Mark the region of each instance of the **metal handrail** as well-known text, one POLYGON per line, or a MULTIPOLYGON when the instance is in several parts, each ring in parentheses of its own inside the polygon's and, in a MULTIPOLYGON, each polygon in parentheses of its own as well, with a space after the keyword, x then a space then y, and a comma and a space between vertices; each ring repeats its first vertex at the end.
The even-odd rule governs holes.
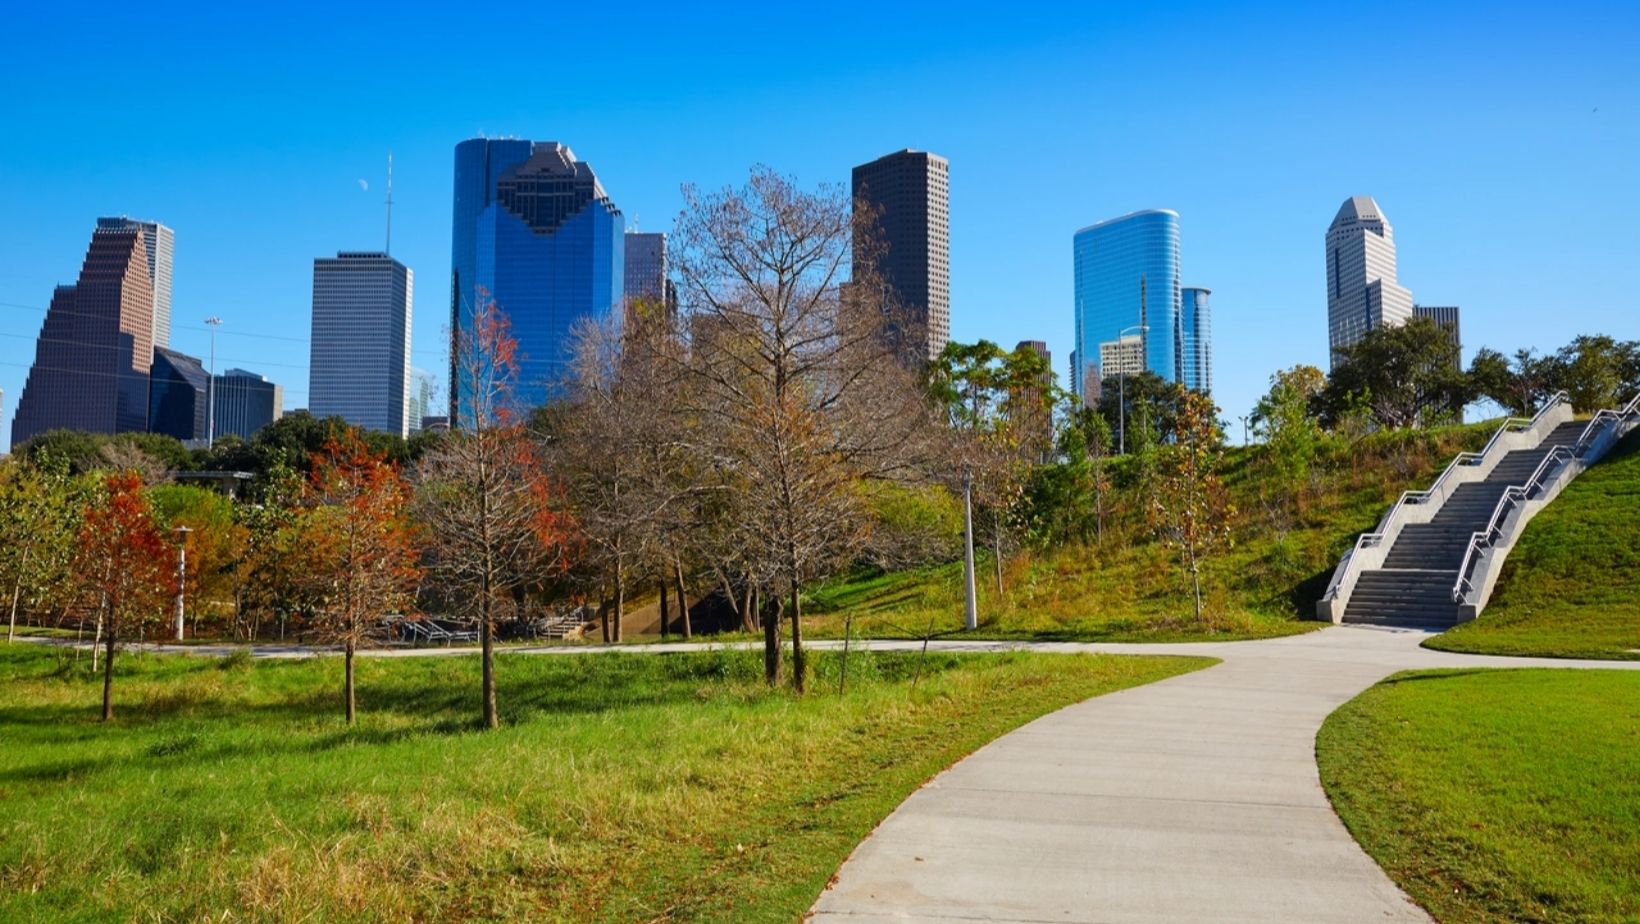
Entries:
POLYGON ((1482 464, 1505 433, 1531 429, 1552 409, 1570 398, 1565 390, 1559 390, 1549 397, 1531 418, 1508 417, 1497 429, 1479 452, 1460 452, 1426 491, 1404 491, 1381 521, 1379 529, 1359 536, 1354 546, 1341 558, 1333 580, 1329 584, 1321 599, 1328 600, 1336 598, 1345 564, 1360 550, 1375 547, 1384 540, 1402 509, 1407 505, 1424 503, 1437 492, 1458 467, 1482 464))
POLYGON ((1552 462, 1563 464, 1576 458, 1577 453, 1562 446, 1555 446, 1544 457, 1524 485, 1507 487, 1499 499, 1484 529, 1472 534, 1457 574, 1452 593, 1453 602, 1461 602, 1466 591, 1474 587, 1468 578, 1468 572, 1475 556, 1484 545, 1490 545, 1494 540, 1494 534, 1501 533, 1502 522, 1508 511, 1515 503, 1529 499, 1533 492, 1541 488, 1552 462))

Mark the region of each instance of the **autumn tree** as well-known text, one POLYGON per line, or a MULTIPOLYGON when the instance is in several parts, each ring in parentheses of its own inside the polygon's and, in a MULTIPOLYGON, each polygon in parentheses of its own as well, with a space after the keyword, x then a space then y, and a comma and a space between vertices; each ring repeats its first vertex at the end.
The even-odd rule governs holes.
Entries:
POLYGON ((167 542, 153 519, 140 476, 133 471, 107 475, 100 492, 84 509, 73 570, 90 603, 98 608, 102 642, 105 647, 102 710, 103 721, 113 718, 112 689, 116 648, 122 639, 140 636, 143 627, 159 620, 174 590, 175 548, 167 542))
POLYGON ((1182 567, 1191 581, 1196 619, 1202 620, 1201 563, 1229 541, 1229 519, 1234 514, 1218 471, 1223 453, 1223 436, 1216 419, 1218 409, 1206 395, 1180 387, 1176 399, 1179 410, 1175 441, 1159 450, 1157 486, 1151 502, 1151 522, 1158 534, 1180 554, 1182 567))
POLYGON ((458 418, 463 424, 423 458, 417 473, 416 513, 426 526, 431 554, 431 570, 467 614, 478 622, 482 656, 482 721, 485 728, 499 727, 494 666, 494 640, 498 622, 516 612, 515 601, 527 584, 540 581, 562 550, 562 524, 534 443, 513 403, 518 369, 518 346, 505 313, 481 292, 470 320, 454 335, 455 363, 461 383, 458 418))
POLYGON ((234 574, 235 636, 259 637, 263 618, 279 620, 281 638, 286 619, 296 604, 300 583, 297 578, 301 561, 300 514, 304 484, 302 478, 284 460, 282 454, 271 455, 266 471, 252 484, 246 502, 234 505, 234 518, 243 538, 241 551, 234 574))
MULTIPOLYGON (((888 289, 877 274, 871 209, 855 209, 843 191, 828 186, 811 193, 766 168, 755 168, 745 187, 711 193, 685 188, 686 207, 677 222, 677 269, 689 343, 689 413, 700 422, 700 451, 734 486, 727 525, 744 552, 749 577, 789 604, 794 686, 801 692, 806 678, 801 625, 801 591, 806 581, 824 574, 857 547, 867 520, 857 481, 903 474, 927 406, 896 342, 915 340, 886 296, 888 289)), ((773 611, 764 620, 766 679, 775 684, 781 673, 780 617, 773 611)))
POLYGON ((331 438, 324 452, 313 459, 307 502, 299 530, 305 560, 301 577, 320 637, 344 650, 344 700, 347 723, 356 720, 354 662, 357 649, 368 643, 382 616, 409 607, 421 574, 416 529, 410 518, 411 492, 396 467, 368 448, 356 431, 346 428, 331 438))

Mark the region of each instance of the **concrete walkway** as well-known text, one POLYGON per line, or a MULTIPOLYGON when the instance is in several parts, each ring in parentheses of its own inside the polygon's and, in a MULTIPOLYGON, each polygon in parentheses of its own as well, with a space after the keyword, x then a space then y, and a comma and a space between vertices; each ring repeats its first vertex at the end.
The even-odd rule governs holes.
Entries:
POLYGON ((1422 632, 1337 627, 1299 636, 1256 642, 1161 645, 1037 645, 1032 648, 1211 655, 1225 662, 1205 670, 1092 699, 1041 718, 980 749, 911 796, 860 845, 816 904, 810 920, 826 924, 890 921, 955 922, 1321 922, 1429 921, 1350 838, 1321 789, 1314 757, 1314 737, 1328 713, 1397 669, 1447 667, 1640 668, 1638 663, 1463 656, 1421 649, 1422 632))

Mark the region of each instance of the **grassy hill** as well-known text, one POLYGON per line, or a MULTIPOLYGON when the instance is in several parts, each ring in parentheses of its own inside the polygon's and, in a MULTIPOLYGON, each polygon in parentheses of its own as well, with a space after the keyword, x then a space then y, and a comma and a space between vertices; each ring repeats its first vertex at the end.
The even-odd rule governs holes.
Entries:
POLYGON ((1627 436, 1606 459, 1574 480, 1559 497, 1533 519, 1506 561, 1493 599, 1478 619, 1426 642, 1429 647, 1469 653, 1595 658, 1640 659, 1640 500, 1640 430, 1627 436))
MULTIPOLYGON (((1404 489, 1426 486, 1457 452, 1480 448, 1497 425, 1493 422, 1423 431, 1380 433, 1356 440, 1326 437, 1307 484, 1297 497, 1276 495, 1261 447, 1235 448, 1227 452, 1224 476, 1235 510, 1232 516, 1233 545, 1204 565, 1204 592, 1210 616, 1200 623, 1193 616, 1188 583, 1176 557, 1144 524, 1143 498, 1136 488, 1123 490, 1102 540, 1046 551, 1024 551, 1006 562, 1003 594, 997 595, 988 563, 979 565, 981 637, 1131 641, 1263 637, 1301 632, 1320 624, 1306 621, 1341 555, 1359 533, 1371 529, 1404 489)), ((815 635, 841 635, 850 616, 853 634, 912 636, 961 628, 963 606, 962 567, 957 563, 902 573, 858 572, 817 587, 810 610, 815 635)))

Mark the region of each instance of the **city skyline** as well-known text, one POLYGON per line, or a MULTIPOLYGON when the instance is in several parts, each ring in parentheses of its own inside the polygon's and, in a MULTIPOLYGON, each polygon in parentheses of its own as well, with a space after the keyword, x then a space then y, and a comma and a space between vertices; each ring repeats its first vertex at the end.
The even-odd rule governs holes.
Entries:
MULTIPOLYGON (((1315 239, 1343 197, 1365 190, 1394 212, 1403 285, 1465 307, 1464 349, 1546 347, 1581 331, 1640 337, 1620 279, 1587 267, 1622 264, 1635 239, 1623 217, 1640 204, 1640 191, 1622 181, 1640 125, 1636 70, 1622 50, 1640 15, 1616 3, 1585 6, 1579 18, 1521 9, 1475 28, 1478 7, 1391 4, 1379 11, 1374 57, 1386 78, 1353 86, 1346 99, 1295 76, 1334 68, 1340 13, 1253 6, 1178 10, 1026 11, 1003 25, 888 11, 890 23, 929 31, 916 50, 842 28, 848 17, 804 33, 778 76, 745 78, 751 48, 791 12, 757 24, 716 20, 632 32, 640 63, 610 83, 556 96, 550 111, 531 101, 526 62, 500 58, 482 70, 422 65, 446 60, 437 28, 425 18, 341 11, 335 25, 360 35, 339 55, 304 54, 314 37, 291 23, 224 9, 207 23, 160 28, 136 13, 112 10, 86 30, 52 8, 18 10, 13 37, 75 34, 75 44, 8 42, 0 71, 32 91, 0 101, 0 118, 19 129, 0 159, 0 304, 0 377, 7 433, 54 283, 72 281, 92 218, 120 213, 160 219, 180 236, 171 345, 192 356, 208 353, 207 315, 222 316, 217 364, 259 369, 287 384, 287 406, 306 407, 308 286, 312 254, 380 246, 385 153, 394 152, 394 255, 439 279, 449 258, 450 146, 478 132, 561 139, 590 161, 621 207, 648 230, 667 230, 687 181, 709 190, 743 181, 748 166, 762 162, 805 183, 848 184, 850 166, 903 147, 937 151, 953 163, 951 246, 952 333, 954 340, 1044 338, 1060 357, 1071 347, 1070 278, 1061 241, 1091 218, 1167 202, 1187 225, 1188 280, 1212 285, 1222 313, 1215 326, 1214 394, 1228 418, 1248 410, 1275 369, 1301 362, 1327 367, 1324 288, 1315 239), (138 40, 151 48, 174 97, 110 103, 89 66, 138 40), (1227 51, 1216 61, 1182 60, 1135 87, 1127 79, 1156 41, 1182 47, 1205 40, 1227 51), (1214 141, 1210 159, 1186 145, 1123 145, 1116 139, 1166 123, 1214 141), (709 34, 725 48, 722 58, 684 75, 666 65, 681 39, 709 34), (1381 130, 1376 145, 1350 145, 1319 129, 1341 107, 1381 130), (117 146, 63 144, 90 128, 119 139, 117 146), (913 98, 882 93, 900 83, 929 88, 913 98), (773 111, 803 114, 767 124, 773 111)), ((414 333, 416 364, 444 373, 444 319, 425 311, 414 333)), ((558 62, 570 71, 596 66, 592 49, 565 49, 558 62)), ((541 12, 520 14, 519 29, 549 19, 541 12)))

